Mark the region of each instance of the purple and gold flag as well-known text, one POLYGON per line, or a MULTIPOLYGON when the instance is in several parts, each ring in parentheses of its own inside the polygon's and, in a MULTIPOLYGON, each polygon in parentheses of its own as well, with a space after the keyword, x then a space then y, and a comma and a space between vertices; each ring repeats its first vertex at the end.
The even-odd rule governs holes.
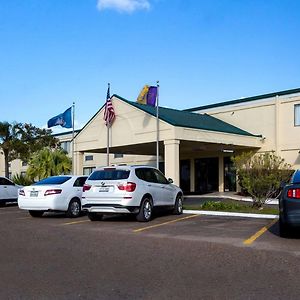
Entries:
POLYGON ((137 102, 141 104, 144 104, 152 106, 156 106, 157 91, 157 87, 155 86, 151 86, 145 85, 139 95, 137 99, 137 102))

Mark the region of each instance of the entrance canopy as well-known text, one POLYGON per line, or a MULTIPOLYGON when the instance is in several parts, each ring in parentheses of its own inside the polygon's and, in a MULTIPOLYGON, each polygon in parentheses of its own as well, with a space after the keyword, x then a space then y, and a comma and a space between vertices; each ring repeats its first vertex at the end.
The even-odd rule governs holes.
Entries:
MULTIPOLYGON (((180 144, 180 156, 187 156, 192 152, 198 152, 202 154, 224 151, 233 151, 249 149, 257 149, 261 147, 261 136, 252 134, 221 120, 206 114, 201 114, 160 107, 159 110, 159 129, 160 155, 165 156, 165 144, 175 140, 180 144)), ((156 155, 156 108, 134 102, 129 101, 117 95, 112 95, 112 101, 116 115, 115 120, 110 130, 110 153, 134 154, 139 155, 156 155)), ((81 152, 106 153, 107 131, 103 118, 104 110, 104 105, 91 119, 75 138, 75 152, 81 152)))

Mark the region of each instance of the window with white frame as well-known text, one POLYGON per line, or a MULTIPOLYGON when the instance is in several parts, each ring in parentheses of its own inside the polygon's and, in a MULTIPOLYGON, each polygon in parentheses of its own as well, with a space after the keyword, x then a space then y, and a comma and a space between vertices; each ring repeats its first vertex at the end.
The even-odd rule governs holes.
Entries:
POLYGON ((89 175, 94 171, 96 167, 84 167, 83 170, 83 175, 89 175))
POLYGON ((296 126, 300 126, 300 104, 296 104, 295 106, 294 104, 294 125, 296 126))

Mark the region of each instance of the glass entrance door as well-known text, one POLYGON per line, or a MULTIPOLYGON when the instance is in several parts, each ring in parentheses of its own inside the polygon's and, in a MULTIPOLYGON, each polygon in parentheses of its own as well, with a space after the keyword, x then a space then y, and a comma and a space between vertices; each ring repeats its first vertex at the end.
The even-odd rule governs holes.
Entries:
POLYGON ((234 167, 233 163, 230 158, 231 157, 224 157, 224 192, 231 191, 235 192, 236 190, 236 170, 234 167))
POLYGON ((183 191, 185 193, 190 192, 190 160, 181 160, 180 163, 180 187, 183 191))
POLYGON ((205 158, 195 159, 195 192, 202 194, 211 192, 218 191, 219 185, 219 161, 217 157, 213 157, 215 158, 205 158))

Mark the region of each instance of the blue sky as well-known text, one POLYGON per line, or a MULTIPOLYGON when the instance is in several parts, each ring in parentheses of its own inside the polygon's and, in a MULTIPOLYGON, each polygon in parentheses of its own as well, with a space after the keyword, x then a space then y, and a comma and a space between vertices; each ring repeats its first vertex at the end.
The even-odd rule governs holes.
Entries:
MULTIPOLYGON (((160 105, 180 109, 300 87, 299 33, 300 29, 300 1, 278 0, 213 0, 207 1, 195 0, 11 0, 0 0, 0 85, 1 121, 30 122, 37 126, 45 126, 49 118, 62 112, 76 102, 76 127, 82 127, 104 103, 106 97, 107 83, 111 82, 111 94, 115 93, 134 102, 144 84, 155 84, 156 80, 160 80, 160 105)), ((64 131, 56 126, 55 132, 64 131)))

